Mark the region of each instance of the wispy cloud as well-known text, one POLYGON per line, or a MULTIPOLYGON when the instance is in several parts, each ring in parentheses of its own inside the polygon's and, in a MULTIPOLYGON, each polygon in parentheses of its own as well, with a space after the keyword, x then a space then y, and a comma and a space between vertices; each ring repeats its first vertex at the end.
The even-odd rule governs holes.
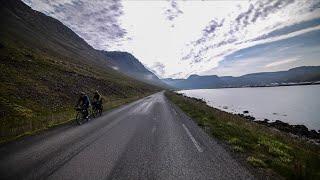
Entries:
POLYGON ((87 41, 91 45, 98 49, 107 49, 114 44, 119 43, 119 41, 125 40, 127 32, 122 27, 121 23, 119 19, 123 14, 122 6, 121 1, 113 0, 109 1, 91 0, 90 1, 82 0, 74 1, 76 0, 24 0, 25 3, 29 5, 34 9, 40 11, 61 21, 70 28, 87 41))
POLYGON ((169 7, 167 8, 166 9, 164 13, 165 13, 166 17, 169 21, 173 21, 176 18, 181 14, 184 12, 179 8, 177 1, 178 0, 170 0, 169 3, 169 7))
POLYGON ((292 58, 278 61, 270 63, 264 66, 267 67, 272 67, 281 65, 293 62, 299 60, 298 56, 297 58, 292 58))
POLYGON ((118 70, 120 69, 116 66, 112 66, 112 67, 114 70, 118 70))
POLYGON ((163 77, 165 74, 165 65, 163 63, 159 62, 156 62, 151 66, 147 68, 154 73, 159 77, 163 77))
POLYGON ((271 36, 269 34, 283 28, 292 26, 296 24, 315 19, 320 17, 320 13, 319 8, 314 8, 319 2, 315 0, 313 1, 276 0, 278 1, 254 1, 250 3, 245 7, 239 7, 239 13, 235 12, 230 14, 228 18, 219 19, 215 19, 209 23, 207 27, 204 28, 202 36, 191 43, 190 50, 183 58, 183 59, 191 62, 196 68, 204 70, 205 64, 209 65, 211 69, 218 66, 218 62, 222 60, 228 55, 244 48, 255 46, 260 44, 269 43, 297 36, 309 32, 319 30, 320 26, 311 27, 305 27, 305 29, 299 29, 293 32, 284 34, 278 33, 271 36))

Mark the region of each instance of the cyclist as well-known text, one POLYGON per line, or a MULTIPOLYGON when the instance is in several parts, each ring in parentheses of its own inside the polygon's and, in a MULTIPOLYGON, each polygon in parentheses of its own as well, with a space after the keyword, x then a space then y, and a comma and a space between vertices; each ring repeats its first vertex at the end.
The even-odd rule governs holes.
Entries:
POLYGON ((93 107, 97 109, 102 110, 102 98, 99 92, 97 90, 94 94, 93 99, 93 104, 92 102, 93 107))
POLYGON ((83 117, 87 119, 89 118, 89 114, 88 109, 90 105, 90 100, 88 96, 87 96, 85 92, 81 92, 78 100, 77 103, 76 107, 81 109, 82 111, 83 109, 83 117))

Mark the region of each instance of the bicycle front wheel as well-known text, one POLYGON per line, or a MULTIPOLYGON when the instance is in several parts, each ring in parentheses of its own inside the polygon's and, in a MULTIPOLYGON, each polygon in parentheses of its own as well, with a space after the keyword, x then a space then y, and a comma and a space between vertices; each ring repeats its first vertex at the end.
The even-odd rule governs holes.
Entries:
POLYGON ((81 125, 83 122, 83 116, 81 112, 79 111, 78 110, 76 117, 76 121, 78 125, 81 125))

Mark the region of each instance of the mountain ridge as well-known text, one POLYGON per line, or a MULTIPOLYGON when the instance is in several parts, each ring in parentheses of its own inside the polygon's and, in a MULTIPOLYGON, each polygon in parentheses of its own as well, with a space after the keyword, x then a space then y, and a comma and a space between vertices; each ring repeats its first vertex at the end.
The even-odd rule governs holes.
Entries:
POLYGON ((194 75, 194 74, 185 79, 174 79, 170 78, 162 79, 163 81, 172 86, 179 89, 202 89, 235 87, 256 86, 266 86, 275 85, 283 83, 300 83, 310 81, 314 82, 315 81, 320 81, 320 66, 303 66, 299 67, 292 68, 287 71, 267 72, 263 72, 248 74, 236 77, 230 76, 221 76, 221 77, 214 75, 204 75, 206 76, 194 75))

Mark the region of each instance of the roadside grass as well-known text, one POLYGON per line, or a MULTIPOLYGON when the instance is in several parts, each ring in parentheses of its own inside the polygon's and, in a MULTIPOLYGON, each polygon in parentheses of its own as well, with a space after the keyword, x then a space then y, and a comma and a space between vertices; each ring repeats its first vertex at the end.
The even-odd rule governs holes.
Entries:
POLYGON ((270 169, 283 177, 287 179, 320 179, 320 147, 293 137, 288 134, 250 121, 233 114, 229 113, 210 107, 203 101, 198 99, 186 97, 176 93, 167 91, 165 94, 171 101, 179 107, 198 124, 202 128, 210 129, 210 135, 227 143, 234 152, 235 153, 240 153, 246 157, 245 161, 256 168, 260 168, 270 170, 270 169))

